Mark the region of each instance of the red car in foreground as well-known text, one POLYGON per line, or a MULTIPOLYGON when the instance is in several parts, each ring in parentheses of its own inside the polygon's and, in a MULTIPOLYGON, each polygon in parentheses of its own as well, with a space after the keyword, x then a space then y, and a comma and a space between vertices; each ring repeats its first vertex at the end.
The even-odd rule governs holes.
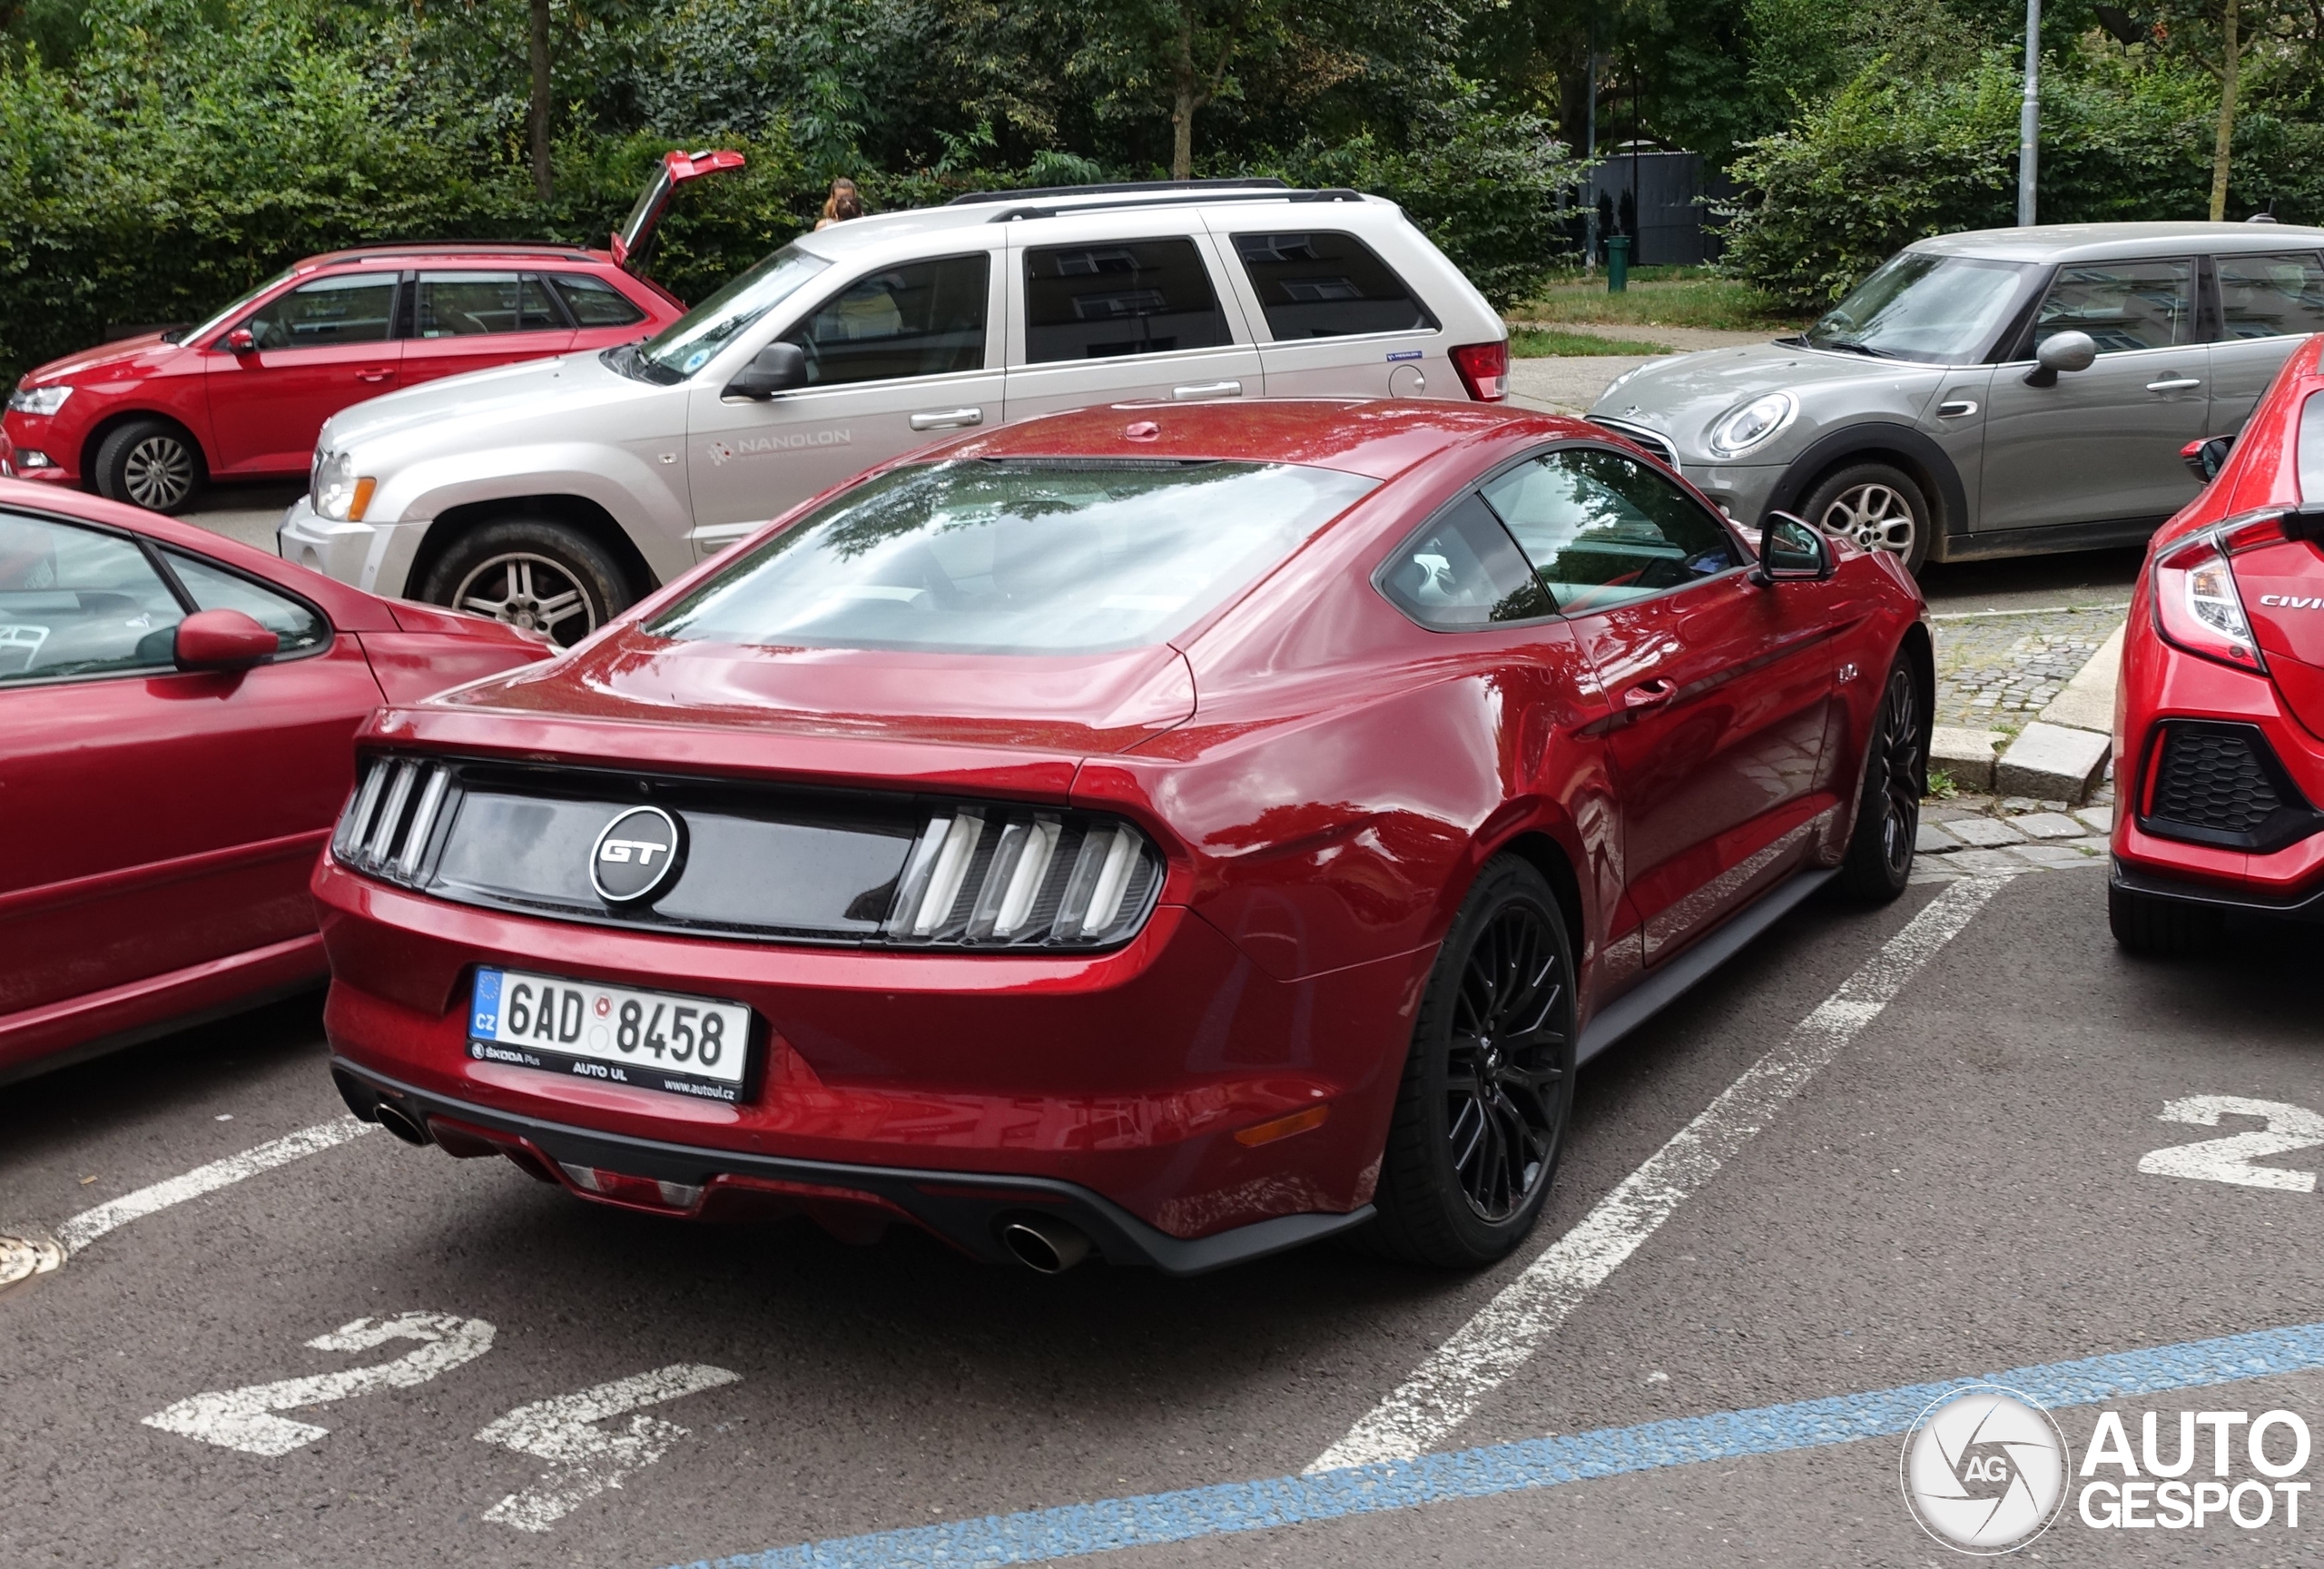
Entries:
POLYGON ((669 587, 551 664, 382 713, 362 735, 362 781, 314 882, 334 979, 326 1015, 340 1090, 358 1114, 463 1157, 497 1154, 584 1197, 673 1216, 785 1205, 856 1234, 909 1219, 977 1256, 1058 1269, 1089 1253, 1191 1273, 1357 1228, 1397 1258, 1475 1267, 1515 1247, 1538 1215, 1560 1153, 1576 1069, 1827 879, 1876 900, 1899 893, 1910 870, 1934 677, 1919 595, 1894 559, 1777 519, 1770 558, 1637 448, 1581 421, 1460 405, 1348 401, 1106 408, 1034 420, 916 454, 807 506, 669 587))
POLYGON ((104 497, 169 514, 189 508, 208 480, 306 474, 322 422, 356 402, 440 377, 571 351, 604 349, 655 334, 684 314, 684 304, 629 269, 635 265, 678 183, 743 163, 740 153, 668 153, 607 252, 543 243, 430 242, 377 245, 300 260, 195 327, 136 335, 44 364, 25 374, 8 400, 4 422, 19 477, 94 490, 104 497))
MULTIPOLYGON (((2117 941, 2132 951, 2164 952, 2202 949, 2220 939, 2229 913, 2324 922, 2324 336, 2295 350, 2199 498, 2155 535, 2128 616, 2114 736, 2118 791, 2109 916, 2117 941)), ((2187 455, 2200 471, 2218 461, 2224 440, 2191 445, 2187 455)))
POLYGON ((0 479, 0 804, 12 832, 0 891, 0 1081, 320 982, 326 970, 306 883, 351 785, 355 729, 382 701, 400 703, 542 657, 547 645, 492 620, 382 600, 216 535, 96 498, 0 479))

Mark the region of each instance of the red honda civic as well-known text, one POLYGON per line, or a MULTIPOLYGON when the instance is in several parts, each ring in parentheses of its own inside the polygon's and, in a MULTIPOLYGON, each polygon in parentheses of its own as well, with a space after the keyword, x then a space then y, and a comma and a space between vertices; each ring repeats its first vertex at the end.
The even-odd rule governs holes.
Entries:
POLYGON ((2200 475, 2216 473, 2195 500, 2154 536, 2128 616, 2115 725, 2117 790, 2109 917, 2117 942, 2134 952, 2198 951, 2221 937, 2229 913, 2320 922, 2324 915, 2324 340, 2319 336, 2294 351, 2239 437, 2191 444, 2186 455, 2200 475))
POLYGON ((491 619, 385 601, 203 530, 103 500, 0 479, 0 796, 12 832, 0 894, 0 1082, 321 982, 326 967, 306 883, 351 786, 355 729, 383 701, 402 702, 544 656, 547 645, 491 619))
POLYGON ((548 243, 430 242, 370 246, 303 259, 193 327, 142 333, 38 366, 23 377, 0 419, 15 448, 14 472, 27 479, 94 490, 110 498, 171 514, 191 507, 209 480, 306 474, 322 422, 351 404, 427 380, 528 359, 614 346, 650 335, 684 316, 684 303, 634 271, 678 183, 743 164, 742 153, 726 151, 666 154, 607 252, 548 243))
POLYGON ((326 1014, 339 1085, 355 1112, 459 1156, 499 1155, 584 1197, 673 1216, 787 1206, 859 1236, 908 1219, 980 1258, 1063 1268, 1088 1254, 1192 1273, 1345 1231, 1399 1258, 1474 1268, 1515 1247, 1541 1211, 1565 1133, 1575 1070, 1827 880, 1876 901, 1897 895, 1911 868, 1934 676, 1919 594, 1895 561, 1778 518, 1758 549, 1691 488, 1618 437, 1581 421, 1457 404, 1323 402, 1107 408, 1039 419, 914 454, 804 506, 547 665, 381 713, 361 736, 361 780, 314 881, 334 978, 326 1014))

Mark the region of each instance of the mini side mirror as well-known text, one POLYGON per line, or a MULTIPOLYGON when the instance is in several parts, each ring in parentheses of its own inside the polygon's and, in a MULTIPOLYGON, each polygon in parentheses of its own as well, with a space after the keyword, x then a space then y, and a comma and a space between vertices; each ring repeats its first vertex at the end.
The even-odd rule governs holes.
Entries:
POLYGON ((763 399, 809 384, 808 367, 804 353, 798 345, 779 340, 766 345, 724 390, 724 397, 763 399))
POLYGON ((2026 385, 2046 387, 2054 385, 2060 373, 2080 372, 2090 368, 2097 355, 2096 343, 2087 333, 2077 331, 2056 332, 2043 340, 2037 350, 2035 367, 2024 377, 2026 385))
POLYGON ((255 352, 258 347, 255 337, 251 331, 246 327, 233 329, 221 340, 221 346, 230 352, 239 355, 255 352))
POLYGON ((1787 581, 1816 581, 1830 577, 1837 567, 1828 539, 1818 530, 1797 516, 1779 511, 1770 511, 1763 521, 1758 567, 1753 579, 1764 585, 1787 581))
POLYGON ((231 671, 247 668, 280 652, 280 638, 243 611, 222 608, 197 612, 182 619, 175 632, 174 660, 180 670, 231 671))
POLYGON ((2184 446, 2180 452, 2182 461, 2200 484, 2208 485, 2220 472, 2232 449, 2236 438, 2233 433, 2198 439, 2184 446))

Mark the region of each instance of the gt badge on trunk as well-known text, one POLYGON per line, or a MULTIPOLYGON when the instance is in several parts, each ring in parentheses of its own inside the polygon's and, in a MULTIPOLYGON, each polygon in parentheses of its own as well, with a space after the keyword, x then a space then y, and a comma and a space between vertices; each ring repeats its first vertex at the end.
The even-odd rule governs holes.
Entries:
POLYGON ((671 814, 656 806, 641 806, 619 814, 604 828, 593 847, 589 870, 592 887, 607 904, 618 907, 642 906, 674 883, 684 855, 684 836, 680 824, 671 814))

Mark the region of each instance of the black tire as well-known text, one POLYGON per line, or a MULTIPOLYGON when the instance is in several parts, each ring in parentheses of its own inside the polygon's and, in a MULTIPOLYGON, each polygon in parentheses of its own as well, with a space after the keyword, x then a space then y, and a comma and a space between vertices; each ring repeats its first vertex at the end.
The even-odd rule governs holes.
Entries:
POLYGON ((2108 903, 2109 925, 2118 946, 2131 953, 2154 957, 2194 956, 2213 952, 2222 943, 2225 933, 2224 913, 2216 908, 2159 898, 2110 884, 2108 903))
POLYGON ((1927 735, 1919 688, 1909 663, 1901 656, 1890 670, 1872 726, 1856 823, 1836 881, 1847 894, 1876 904, 1891 902, 1904 892, 1914 864, 1921 799, 1925 791, 1925 749, 1927 735))
POLYGON ((1441 950, 1417 1018, 1375 1194, 1376 1217, 1361 1240, 1373 1251, 1408 1263, 1468 1270, 1488 1266, 1512 1250, 1534 1227, 1552 1181, 1570 1119, 1574 1073, 1574 1000, 1571 948, 1560 906, 1541 872, 1513 855, 1490 861, 1470 891, 1441 950))
POLYGON ((1917 575, 1928 558, 1933 512, 1919 482, 1896 466, 1879 461, 1849 465, 1828 475, 1810 491, 1800 508, 1800 515, 1828 532, 1846 535, 1866 548, 1886 548, 1899 556, 1908 572, 1917 575))
POLYGON ((639 593, 610 553, 583 531, 555 520, 518 518, 488 522, 464 532, 428 569, 417 597, 426 601, 485 615, 522 627, 546 631, 559 646, 569 646, 636 601, 639 593))
POLYGON ((197 441, 174 422, 155 419, 129 420, 107 433, 97 448, 92 476, 98 493, 104 498, 164 514, 182 513, 200 497, 207 483, 206 465, 197 441))

